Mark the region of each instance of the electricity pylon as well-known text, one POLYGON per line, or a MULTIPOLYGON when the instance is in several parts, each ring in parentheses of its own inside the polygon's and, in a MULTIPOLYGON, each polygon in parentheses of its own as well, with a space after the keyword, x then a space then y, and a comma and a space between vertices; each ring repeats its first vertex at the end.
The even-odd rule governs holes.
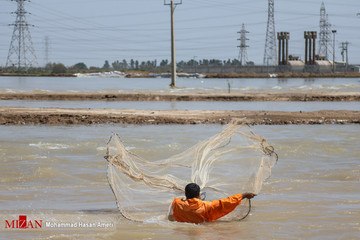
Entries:
POLYGON ((348 55, 348 45, 350 44, 347 40, 346 42, 342 42, 341 45, 340 49, 341 47, 342 62, 344 62, 345 61, 346 65, 346 71, 348 68, 348 64, 349 60, 348 55), (345 60, 345 56, 346 56, 346 60, 345 60))
POLYGON ((14 24, 9 25, 14 26, 13 33, 8 54, 6 66, 8 67, 13 66, 19 69, 23 69, 27 70, 31 67, 37 67, 38 65, 36 56, 32 41, 30 32, 29 27, 34 26, 27 23, 26 16, 27 12, 25 10, 24 5, 25 1, 31 2, 28 0, 10 0, 17 2, 17 7, 16 16, 16 20, 14 24))
POLYGON ((45 38, 45 68, 47 64, 50 63, 49 56, 49 43, 50 45, 49 41, 49 37, 47 35, 45 38))
POLYGON ((324 2, 322 2, 320 12, 320 24, 319 43, 319 50, 318 54, 321 55, 325 56, 327 60, 329 55, 330 57, 331 47, 331 25, 328 20, 328 14, 326 14, 326 11, 324 2))
POLYGON ((275 29, 274 8, 274 0, 269 0, 268 3, 268 15, 267 28, 265 46, 264 57, 263 64, 266 65, 276 65, 277 63, 277 57, 276 40, 275 29))
POLYGON ((246 34, 249 33, 245 28, 245 24, 242 24, 242 29, 237 33, 240 33, 240 39, 237 40, 240 40, 240 45, 238 47, 240 48, 239 55, 240 66, 245 65, 246 65, 248 61, 248 57, 246 48, 250 46, 246 45, 246 40, 250 40, 246 38, 246 34))

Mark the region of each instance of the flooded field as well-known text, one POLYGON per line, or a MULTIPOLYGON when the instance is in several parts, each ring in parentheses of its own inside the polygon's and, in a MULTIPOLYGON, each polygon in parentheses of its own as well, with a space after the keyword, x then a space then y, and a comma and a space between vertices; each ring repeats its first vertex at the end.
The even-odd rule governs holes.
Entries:
POLYGON ((147 159, 162 159, 184 150, 198 142, 220 132, 223 126, 219 125, 178 125, 156 126, 116 125, 96 125, 88 126, 0 126, 0 156, 1 166, 0 193, 1 197, 0 214, 4 220, 19 219, 19 215, 27 215, 29 219, 37 219, 50 224, 69 223, 102 222, 108 226, 54 228, 45 225, 41 230, 9 229, 0 228, 0 237, 6 239, 178 239, 262 239, 266 238, 279 239, 357 239, 360 232, 359 218, 360 214, 359 185, 360 179, 359 144, 360 138, 360 129, 358 125, 284 126, 254 126, 255 132, 266 137, 279 153, 279 162, 273 169, 272 177, 265 183, 261 192, 253 201, 253 208, 250 216, 242 222, 217 222, 200 225, 177 223, 150 219, 144 223, 136 223, 123 219, 118 212, 115 200, 107 181, 106 174, 107 163, 104 158, 106 144, 112 132, 118 133, 129 150, 147 159))
POLYGON ((167 93, 226 93, 230 90, 231 93, 272 92, 360 92, 360 79, 356 78, 345 79, 341 78, 328 78, 306 79, 299 78, 293 79, 278 79, 274 78, 266 79, 200 79, 178 78, 177 83, 178 88, 172 89, 169 87, 170 79, 162 78, 141 78, 137 79, 131 78, 86 78, 42 77, 0 77, 0 92, 33 92, 37 93, 42 92, 101 92, 117 93, 138 92, 167 93))
MULTIPOLYGON (((253 199, 251 215, 242 222, 216 222, 197 225, 172 222, 151 218, 142 223, 132 222, 121 217, 113 194, 107 181, 107 163, 104 159, 106 144, 112 133, 118 133, 128 150, 147 159, 162 159, 179 153, 221 131, 223 125, 149 125, 145 126, 125 124, 95 124, 90 126, 74 125, 47 126, 43 125, 25 126, 0 126, 0 201, 0 239, 7 239, 200 239, 359 239, 360 197, 359 193, 360 173, 360 127, 356 125, 311 125, 253 126, 255 133, 262 135, 274 146, 279 156, 279 162, 273 169, 271 178, 266 181, 259 195, 253 199), (43 221, 42 229, 13 229, 6 225, 19 220, 22 215, 33 221, 43 221)), ((37 93, 46 92, 65 92, 136 93, 140 92, 161 93, 232 93, 302 92, 360 92, 360 79, 178 79, 178 89, 169 88, 170 79, 63 78, 33 77, 0 77, 0 93, 23 92, 37 93)), ((279 111, 360 110, 358 102, 130 102, 82 101, 30 101, 2 100, 0 106, 5 107, 49 108, 47 107, 64 108, 170 110, 224 110, 279 111)))
POLYGON ((81 108, 104 109, 102 108, 111 109, 132 109, 155 110, 222 110, 231 111, 235 110, 268 111, 308 111, 331 110, 345 110, 360 111, 360 106, 359 102, 269 102, 271 101, 263 102, 219 102, 215 101, 211 102, 179 102, 173 101, 169 102, 165 101, 157 102, 128 101, 124 102, 112 101, 32 101, 28 100, 24 101, 18 100, 1 100, 0 105, 3 107, 20 107, 35 108, 39 107, 44 108, 81 108))

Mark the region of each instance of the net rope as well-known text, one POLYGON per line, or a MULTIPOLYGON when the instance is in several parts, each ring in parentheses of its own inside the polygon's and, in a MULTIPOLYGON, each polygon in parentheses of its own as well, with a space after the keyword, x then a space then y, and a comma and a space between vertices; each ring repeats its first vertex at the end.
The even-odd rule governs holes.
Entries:
MULTIPOLYGON (((197 183, 209 201, 225 198, 232 195, 248 191, 259 193, 264 181, 270 177, 272 167, 276 164, 278 157, 273 147, 269 145, 265 138, 255 134, 249 126, 242 120, 233 120, 219 133, 204 141, 200 142, 179 154, 161 160, 149 161, 127 150, 116 133, 112 135, 107 145, 107 149, 105 158, 108 162, 107 177, 111 188, 115 196, 117 204, 122 216, 130 220, 141 222, 152 219, 162 220, 167 218, 169 207, 175 197, 184 197, 184 187, 191 182, 197 183)), ((249 214, 251 207, 249 200, 244 201, 231 213, 222 218, 223 221, 231 221, 244 219, 249 214)))

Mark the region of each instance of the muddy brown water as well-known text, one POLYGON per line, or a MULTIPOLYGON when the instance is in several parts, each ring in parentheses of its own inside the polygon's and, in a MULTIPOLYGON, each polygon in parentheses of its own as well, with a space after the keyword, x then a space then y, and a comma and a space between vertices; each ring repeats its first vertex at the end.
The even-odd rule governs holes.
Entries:
POLYGON ((117 209, 114 197, 108 185, 106 177, 106 162, 104 158, 106 142, 113 131, 119 134, 129 150, 148 159, 161 159, 182 151, 198 142, 220 131, 224 127, 220 125, 182 125, 152 126, 119 125, 106 125, 80 126, 0 126, 0 176, 0 194, 1 198, 0 213, 0 237, 4 239, 270 239, 358 239, 359 234, 360 200, 359 190, 360 174, 360 127, 356 125, 323 125, 255 126, 254 131, 258 134, 265 136, 278 152, 280 158, 278 164, 274 167, 271 178, 266 181, 261 192, 253 201, 253 207, 250 216, 241 222, 216 222, 199 225, 169 222, 164 220, 158 220, 156 213, 144 223, 136 223, 122 218, 117 209), (20 215, 26 215, 30 220, 43 220, 43 227, 39 229, 5 229, 5 220, 18 220, 20 215), (98 226, 98 222, 109 225, 98 226))

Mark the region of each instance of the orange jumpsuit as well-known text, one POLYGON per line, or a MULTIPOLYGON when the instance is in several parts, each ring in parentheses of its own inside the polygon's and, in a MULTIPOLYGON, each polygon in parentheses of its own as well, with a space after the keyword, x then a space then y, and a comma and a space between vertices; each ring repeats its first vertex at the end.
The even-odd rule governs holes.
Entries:
POLYGON ((208 222, 213 221, 226 215, 231 212, 240 204, 243 197, 242 194, 238 194, 229 197, 225 199, 211 201, 203 201, 197 198, 188 199, 186 200, 178 198, 174 199, 172 206, 173 215, 176 221, 180 222, 197 223, 208 222))

